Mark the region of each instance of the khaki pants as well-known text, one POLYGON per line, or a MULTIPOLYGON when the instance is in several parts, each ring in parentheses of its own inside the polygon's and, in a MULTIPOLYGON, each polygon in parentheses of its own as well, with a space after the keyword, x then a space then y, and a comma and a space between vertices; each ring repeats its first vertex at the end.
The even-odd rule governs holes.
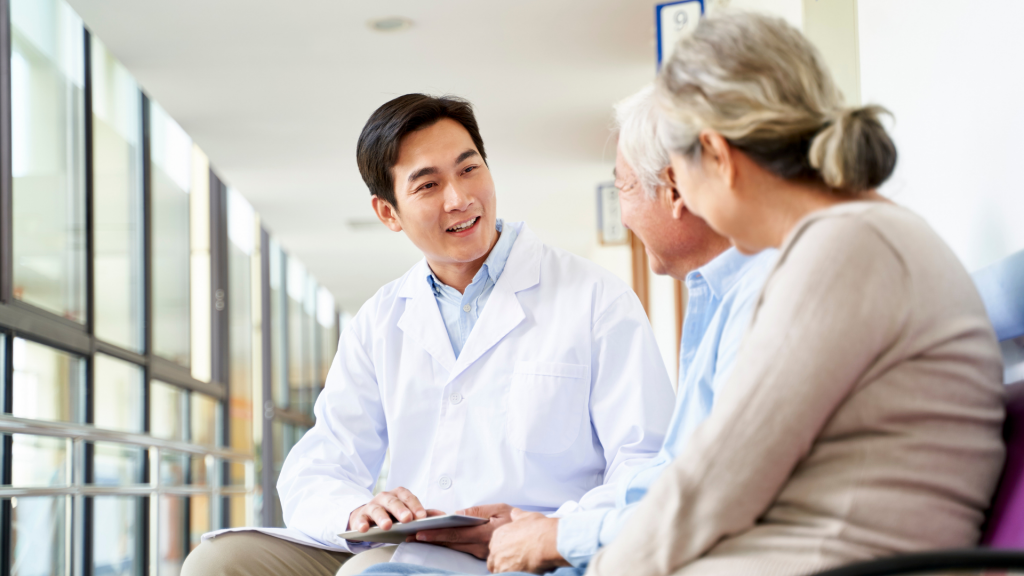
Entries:
POLYGON ((202 543, 186 558, 180 576, 328 576, 357 574, 375 564, 389 561, 394 552, 395 546, 377 548, 355 556, 342 552, 333 552, 294 543, 253 531, 228 533, 202 543))

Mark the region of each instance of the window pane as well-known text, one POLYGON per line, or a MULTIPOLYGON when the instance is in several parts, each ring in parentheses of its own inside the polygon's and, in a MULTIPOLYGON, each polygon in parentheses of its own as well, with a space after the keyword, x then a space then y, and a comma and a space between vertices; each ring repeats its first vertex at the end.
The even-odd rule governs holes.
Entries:
POLYGON ((271 237, 270 242, 269 264, 271 311, 270 325, 271 329, 271 369, 272 399, 275 406, 288 408, 289 400, 287 376, 287 361, 285 348, 287 331, 286 314, 286 296, 283 285, 285 262, 286 258, 279 243, 271 237))
POLYGON ((195 444, 214 446, 218 444, 219 401, 212 397, 201 393, 191 392, 191 434, 190 441, 195 444))
POLYGON ((140 560, 137 556, 138 550, 137 534, 140 515, 140 499, 132 497, 117 497, 105 496, 93 498, 93 575, 98 576, 133 576, 140 573, 140 560))
POLYGON ((141 483, 144 458, 142 448, 109 443, 95 443, 93 447, 94 459, 94 474, 93 483, 99 485, 120 485, 141 483))
POLYGON ((185 441, 185 392, 179 388, 166 383, 154 380, 151 384, 150 391, 150 432, 153 436, 173 440, 185 441))
POLYGON ((12 551, 11 576, 47 576, 64 574, 66 558, 65 549, 65 498, 37 497, 12 498, 12 526, 11 545, 12 551))
POLYGON ((185 366, 190 366, 190 214, 189 195, 191 180, 192 143, 187 134, 167 114, 157 103, 151 102, 150 109, 153 259, 153 333, 155 353, 185 366))
POLYGON ((318 289, 317 298, 317 322, 320 333, 319 340, 318 373, 318 384, 322 387, 326 381, 327 375, 337 349, 338 340, 336 331, 337 317, 334 299, 329 290, 322 286, 318 289))
POLYGON ((82 21, 63 0, 12 0, 10 5, 11 23, 11 121, 13 188, 13 263, 14 297, 76 322, 85 322, 84 127, 84 33, 82 21))
POLYGON ((94 356, 94 425, 99 428, 130 432, 141 432, 143 428, 143 400, 144 372, 143 367, 99 353, 94 356))
POLYGON ((226 527, 243 527, 252 525, 252 523, 247 515, 247 506, 246 497, 242 496, 233 496, 228 498, 230 514, 226 527))
POLYGON ((12 485, 18 487, 31 487, 64 486, 68 484, 67 468, 68 440, 61 438, 14 434, 12 442, 12 485))
POLYGON ((161 451, 160 456, 160 482, 167 486, 181 486, 185 485, 185 473, 189 460, 189 455, 179 452, 161 451))
POLYGON ((230 393, 229 418, 231 447, 240 452, 253 454, 253 400, 254 394, 253 361, 254 338, 253 325, 253 256, 255 249, 257 231, 254 210, 236 190, 228 189, 228 262, 229 268, 230 368, 229 389, 230 393))
POLYGON ((179 576, 184 558, 186 530, 184 522, 186 501, 185 497, 171 496, 160 496, 158 504, 159 511, 158 536, 158 576, 179 576))
POLYGON ((197 486, 206 486, 211 480, 209 476, 212 471, 207 465, 205 456, 199 455, 191 455, 190 478, 189 484, 197 486))
POLYGON ((84 363, 81 358, 34 342, 16 338, 13 343, 13 415, 17 417, 55 421, 80 422, 79 400, 84 379, 84 363))
POLYGON ((210 180, 209 159, 198 146, 192 145, 192 178, 189 203, 190 213, 190 255, 191 277, 190 285, 191 295, 191 369, 193 377, 204 382, 210 382, 212 378, 212 290, 211 277, 210 180))
POLYGON ((308 316, 305 310, 305 305, 308 282, 305 267, 295 257, 289 257, 287 268, 288 362, 289 408, 307 414, 311 390, 308 371, 309 365, 307 358, 311 350, 308 340, 308 316))
POLYGON ((91 43, 93 136, 94 220, 94 243, 96 335, 103 340, 137 352, 142 352, 143 285, 142 280, 142 204, 141 97, 138 86, 133 78, 96 37, 92 35, 91 43))
POLYGON ((210 532, 212 528, 210 498, 204 495, 197 495, 189 498, 190 514, 190 531, 189 551, 193 550, 200 544, 202 534, 210 532))

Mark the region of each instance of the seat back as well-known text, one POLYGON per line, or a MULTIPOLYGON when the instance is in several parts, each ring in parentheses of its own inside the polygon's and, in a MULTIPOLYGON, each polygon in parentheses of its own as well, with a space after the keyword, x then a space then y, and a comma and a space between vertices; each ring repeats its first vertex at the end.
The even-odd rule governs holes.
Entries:
POLYGON ((1004 432, 1007 456, 1001 480, 991 508, 982 544, 999 548, 1024 548, 1024 250, 974 274, 974 278, 1000 342, 1004 363, 1004 381, 1007 385, 1007 408, 1004 432))

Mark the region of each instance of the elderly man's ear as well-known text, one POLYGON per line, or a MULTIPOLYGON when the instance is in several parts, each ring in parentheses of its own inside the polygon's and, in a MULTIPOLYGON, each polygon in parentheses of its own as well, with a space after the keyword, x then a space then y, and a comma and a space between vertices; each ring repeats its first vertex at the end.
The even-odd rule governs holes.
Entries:
POLYGON ((660 188, 660 194, 664 196, 664 200, 671 210, 672 217, 675 219, 680 219, 685 211, 685 204, 675 184, 674 171, 670 164, 661 172, 660 177, 662 184, 660 188))

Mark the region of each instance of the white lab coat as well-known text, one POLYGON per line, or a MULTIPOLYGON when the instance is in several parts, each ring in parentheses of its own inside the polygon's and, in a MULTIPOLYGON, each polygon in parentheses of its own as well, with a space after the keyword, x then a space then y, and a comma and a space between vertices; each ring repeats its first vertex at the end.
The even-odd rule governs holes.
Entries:
POLYGON ((346 530, 350 512, 369 501, 388 448, 392 462, 386 489, 405 486, 427 507, 451 512, 477 504, 502 503, 547 513, 614 505, 613 482, 628 469, 658 454, 674 405, 673 391, 648 320, 637 297, 622 281, 589 261, 545 245, 521 223, 511 223, 521 229, 503 271, 459 358, 455 358, 435 297, 427 281, 429 267, 423 260, 399 279, 383 287, 358 312, 343 333, 324 388, 315 405, 316 424, 288 454, 277 485, 287 527, 333 549, 359 552, 366 547, 336 537, 346 530))

